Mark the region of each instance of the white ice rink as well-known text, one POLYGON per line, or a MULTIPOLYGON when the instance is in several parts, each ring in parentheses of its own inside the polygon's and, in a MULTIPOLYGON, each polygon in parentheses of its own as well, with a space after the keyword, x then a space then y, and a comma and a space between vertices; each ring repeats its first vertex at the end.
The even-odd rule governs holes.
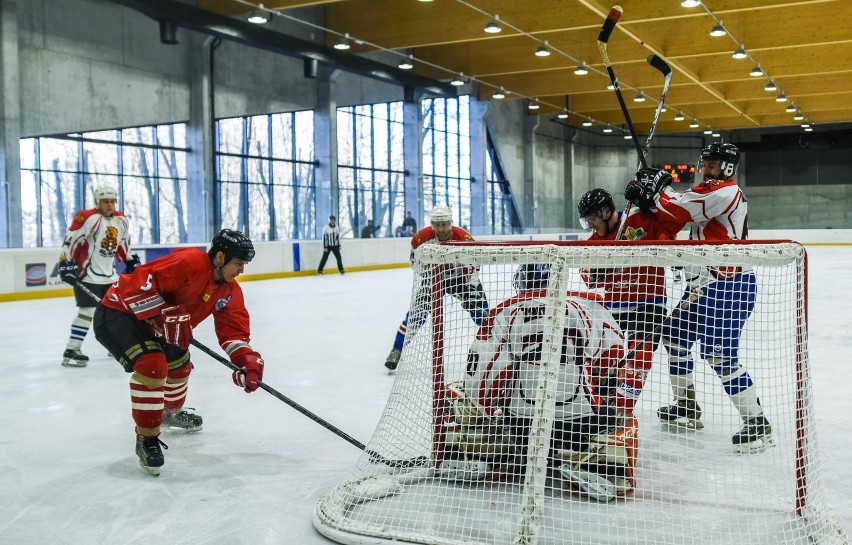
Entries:
MULTIPOLYGON (((0 303, 6 360, 0 367, 0 543, 14 545, 163 544, 167 545, 302 544, 331 543, 314 530, 310 518, 318 498, 341 480, 361 452, 264 391, 248 395, 232 384, 229 370, 196 350, 187 404, 204 417, 204 430, 198 434, 164 433, 166 464, 159 479, 146 474, 137 464, 128 392, 128 376, 89 333, 83 349, 92 359, 87 369, 65 368, 59 365, 75 308, 71 298, 0 303)), ((370 438, 393 382, 382 366, 397 327, 408 306, 411 273, 406 269, 243 283, 252 322, 253 344, 266 360, 265 382, 365 443, 370 438)), ((828 503, 843 529, 852 536, 852 436, 850 429, 852 370, 848 355, 852 340, 852 247, 809 247, 809 350, 813 373, 820 449, 828 503)), ((218 350, 210 320, 196 331, 196 339, 218 350)))

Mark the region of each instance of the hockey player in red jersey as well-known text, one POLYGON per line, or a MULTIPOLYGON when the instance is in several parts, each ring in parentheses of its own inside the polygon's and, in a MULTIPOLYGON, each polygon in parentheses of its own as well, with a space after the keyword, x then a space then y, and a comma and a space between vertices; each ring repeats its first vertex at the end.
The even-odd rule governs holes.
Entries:
MULTIPOLYGON (((447 394, 452 404, 452 414, 448 423, 440 475, 445 479, 471 481, 499 478, 518 479, 523 471, 532 421, 538 409, 535 405, 542 362, 549 266, 545 264, 523 264, 516 272, 513 282, 518 293, 491 310, 480 328, 469 350, 464 381, 448 384, 447 394)), ((634 486, 633 471, 636 459, 638 422, 632 415, 615 410, 612 390, 599 387, 623 365, 625 337, 610 312, 605 309, 599 296, 587 293, 569 293, 567 302, 559 365, 556 372, 555 401, 552 430, 543 435, 550 438, 548 465, 564 487, 602 502, 631 493, 634 486)))
MULTIPOLYGON (((654 335, 647 341, 642 340, 664 321, 666 314, 666 295, 665 272, 664 267, 641 266, 636 267, 581 270, 582 278, 592 290, 603 290, 604 304, 617 320, 623 332, 628 335, 629 350, 633 355, 624 367, 620 369, 615 385, 617 407, 624 411, 632 411, 652 365, 653 355, 659 344, 659 334, 654 335)), ((598 188, 589 191, 582 196, 578 204, 578 212, 581 225, 592 232, 588 240, 615 240, 621 223, 625 221, 624 240, 658 240, 671 238, 666 234, 662 233, 652 214, 634 207, 628 217, 616 209, 612 196, 606 190, 598 188)))
MULTIPOLYGON (((478 326, 488 309, 487 299, 475 269, 463 267, 447 267, 443 272, 443 281, 447 293, 460 301, 464 309, 468 312, 478 326)), ((415 332, 426 320, 431 299, 430 275, 422 274, 420 280, 420 286, 415 298, 415 306, 407 312, 396 335, 392 349, 386 359, 385 367, 391 371, 395 370, 399 362, 406 334, 415 332)), ((473 241, 473 237, 464 229, 452 225, 452 212, 447 206, 435 206, 431 212, 431 225, 418 231, 412 239, 411 261, 414 261, 414 250, 424 244, 436 244, 449 241, 473 241)))
POLYGON ((263 375, 264 360, 250 345, 249 316, 240 286, 234 280, 254 257, 255 251, 250 239, 238 231, 223 229, 216 234, 207 253, 197 248, 180 249, 139 267, 130 275, 123 275, 108 291, 95 313, 94 324, 96 336, 131 376, 130 383, 131 406, 137 437, 136 450, 141 467, 157 476, 164 460, 159 438, 161 425, 195 432, 201 429, 202 420, 199 415, 183 410, 192 365, 188 350, 192 336, 192 329, 212 314, 219 344, 239 370, 233 373, 233 381, 247 392, 255 391, 263 375))
MULTIPOLYGON (((752 378, 739 360, 739 344, 742 330, 755 305, 757 280, 751 268, 694 266, 683 269, 688 285, 681 301, 697 296, 697 300, 662 330, 662 343, 669 355, 671 384, 675 403, 659 408, 658 415, 661 420, 676 426, 694 429, 703 427, 694 385, 694 365, 691 348, 697 341, 701 347, 700 354, 718 375, 726 392, 741 416, 743 426, 732 438, 735 449, 743 453, 760 452, 773 445, 771 426, 763 411, 752 378)), ((656 169, 641 169, 625 189, 625 197, 642 209, 652 212, 661 229, 672 234, 689 224, 691 239, 717 241, 744 240, 747 236, 747 204, 744 194, 733 177, 736 173, 740 156, 738 148, 731 143, 713 143, 702 149, 698 169, 704 180, 682 194, 670 190, 671 176, 664 171, 656 169)))
POLYGON ((90 296, 77 286, 78 281, 90 291, 102 298, 107 289, 118 277, 115 266, 116 259, 125 264, 125 271, 131 271, 140 262, 137 256, 130 256, 130 242, 127 217, 116 208, 118 195, 115 189, 103 186, 95 191, 96 207, 77 212, 65 236, 58 266, 60 278, 73 287, 78 312, 71 325, 70 335, 63 354, 62 365, 68 367, 86 367, 89 358, 82 351, 82 344, 89 330, 96 305, 90 296))

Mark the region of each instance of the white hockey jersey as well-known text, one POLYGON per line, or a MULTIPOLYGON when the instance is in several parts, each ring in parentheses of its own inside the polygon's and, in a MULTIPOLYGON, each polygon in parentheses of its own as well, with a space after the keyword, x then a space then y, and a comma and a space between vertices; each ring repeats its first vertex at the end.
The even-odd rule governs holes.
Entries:
POLYGON ((118 277, 115 268, 115 258, 123 262, 127 260, 130 251, 129 228, 127 217, 121 211, 115 211, 112 216, 106 217, 95 208, 80 211, 76 214, 65 236, 60 260, 74 259, 78 266, 78 273, 80 280, 94 284, 112 284, 118 277))
MULTIPOLYGON (((532 418, 538 382, 544 326, 545 305, 544 292, 530 292, 508 299, 492 310, 469 349, 468 364, 464 385, 465 394, 479 410, 489 415, 504 414, 532 418)), ((556 393, 556 419, 569 420, 593 414, 601 402, 595 390, 595 378, 606 374, 609 369, 617 367, 625 354, 624 336, 613 316, 601 303, 586 297, 568 296, 556 393)))

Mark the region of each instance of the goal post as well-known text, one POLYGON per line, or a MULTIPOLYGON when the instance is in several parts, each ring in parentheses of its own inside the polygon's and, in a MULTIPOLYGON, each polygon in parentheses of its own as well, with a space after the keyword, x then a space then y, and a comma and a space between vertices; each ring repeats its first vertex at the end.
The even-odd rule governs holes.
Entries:
POLYGON ((321 497, 314 512, 314 526, 327 537, 345 544, 637 544, 845 544, 849 541, 828 510, 821 479, 807 343, 807 273, 805 248, 791 241, 704 242, 471 242, 421 246, 416 250, 408 331, 392 391, 367 449, 341 483, 321 497), (711 326, 718 338, 739 337, 714 345, 699 334, 679 358, 693 361, 694 400, 702 410, 698 430, 661 422, 657 410, 672 403, 674 379, 684 365, 672 363, 666 341, 690 328, 686 313, 706 311, 711 290, 722 303, 711 326), (737 388, 753 390, 771 427, 771 447, 739 453, 731 439, 744 425, 737 388), (656 315, 630 315, 637 293, 652 293, 656 315), (713 278, 697 291, 680 271, 711 270, 713 278), (602 291, 598 278, 632 280, 608 285, 621 294, 615 302, 602 291), (653 320, 656 327, 634 334, 637 316, 653 320), (745 311, 736 306, 736 298, 754 302, 745 311), (621 406, 621 396, 635 397, 635 405, 621 406), (645 341, 664 337, 652 352, 645 341), (726 283, 728 296, 713 282, 726 283))

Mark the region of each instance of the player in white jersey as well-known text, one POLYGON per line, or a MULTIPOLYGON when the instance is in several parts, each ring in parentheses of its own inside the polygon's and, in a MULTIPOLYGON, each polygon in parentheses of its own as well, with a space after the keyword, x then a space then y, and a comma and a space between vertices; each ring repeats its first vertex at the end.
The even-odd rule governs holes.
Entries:
MULTIPOLYGON (((542 264, 527 264, 520 267, 515 276, 515 285, 518 293, 490 311, 469 350, 466 375, 464 381, 447 386, 453 411, 446 438, 447 448, 439 469, 442 477, 455 480, 512 479, 522 475, 541 365, 549 266, 542 264)), ((550 474, 567 489, 584 494, 598 501, 608 501, 632 492, 638 424, 631 412, 620 413, 614 409, 614 391, 603 388, 624 364, 625 340, 616 320, 604 306, 600 297, 592 294, 568 294, 555 399, 555 409, 548 462, 550 474)))
MULTIPOLYGON (((694 363, 690 349, 697 341, 700 345, 700 354, 712 367, 719 377, 726 392, 741 416, 743 427, 731 438, 736 450, 743 453, 760 452, 773 445, 771 426, 762 409, 752 378, 739 360, 739 343, 743 327, 754 307, 756 295, 756 278, 751 268, 720 267, 687 267, 684 271, 688 285, 682 298, 695 300, 662 330, 662 343, 669 355, 671 384, 675 402, 658 410, 660 420, 681 427, 695 429, 702 428, 701 409, 696 400, 694 381, 694 363)), ((656 169, 641 169, 625 191, 625 197, 644 210, 650 210, 663 229, 673 235, 686 225, 690 225, 690 239, 724 242, 747 239, 747 204, 744 194, 734 179, 740 156, 738 148, 731 143, 713 143, 704 148, 699 159, 698 169, 704 180, 680 195, 670 189, 671 178, 666 172, 656 169)))
POLYGON ((72 322, 70 336, 63 355, 62 365, 72 367, 86 367, 89 358, 81 352, 82 343, 90 327, 97 303, 75 284, 79 281, 95 294, 102 297, 110 286, 118 277, 115 266, 116 258, 125 264, 125 272, 130 272, 140 263, 135 253, 131 258, 127 216, 116 209, 118 195, 115 189, 103 186, 95 191, 96 207, 77 212, 65 236, 59 263, 59 272, 62 279, 73 286, 78 313, 72 322))

